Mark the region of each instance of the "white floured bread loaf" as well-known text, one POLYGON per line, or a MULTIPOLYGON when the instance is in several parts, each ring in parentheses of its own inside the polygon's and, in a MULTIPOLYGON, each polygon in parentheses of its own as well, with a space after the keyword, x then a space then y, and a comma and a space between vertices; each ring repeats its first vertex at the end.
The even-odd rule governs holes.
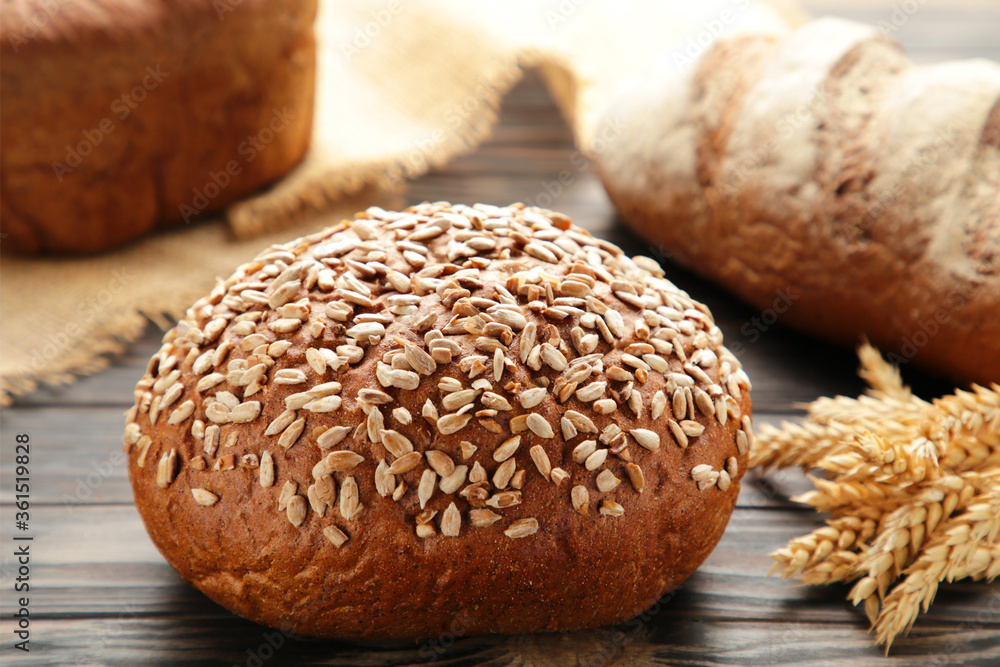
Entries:
POLYGON ((779 293, 791 294, 793 302, 780 321, 828 340, 853 345, 864 335, 898 362, 908 361, 954 380, 988 382, 1000 379, 1000 64, 979 60, 917 67, 872 27, 838 19, 817 19, 796 30, 740 35, 718 41, 688 69, 666 69, 610 100, 608 115, 623 129, 596 158, 604 184, 628 225, 650 242, 660 244, 683 264, 716 281, 759 308, 770 307, 779 293))

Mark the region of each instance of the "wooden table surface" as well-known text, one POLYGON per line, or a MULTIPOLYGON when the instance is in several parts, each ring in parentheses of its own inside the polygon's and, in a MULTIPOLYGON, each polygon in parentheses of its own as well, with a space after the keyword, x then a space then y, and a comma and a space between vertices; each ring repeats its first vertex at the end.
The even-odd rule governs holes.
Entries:
MULTIPOLYGON (((849 587, 803 588, 765 575, 771 563, 768 553, 823 523, 820 516, 787 500, 809 486, 799 471, 747 477, 735 514, 719 547, 691 579, 639 621, 620 626, 560 635, 449 637, 423 643, 363 644, 285 638, 230 614, 184 584, 152 546, 135 511, 121 450, 122 414, 132 401, 132 389, 161 335, 151 330, 108 370, 68 387, 35 392, 4 411, 0 430, 3 594, 0 633, 4 665, 189 665, 390 665, 436 662, 442 665, 819 665, 1000 665, 1000 584, 962 582, 942 587, 932 608, 886 658, 871 642, 864 615, 844 600, 849 587), (13 578, 18 575, 12 539, 15 434, 29 434, 32 442, 31 653, 15 651, 13 578)), ((573 159, 571 137, 537 77, 530 74, 505 100, 501 123, 491 140, 474 153, 412 184, 406 199, 501 203, 542 200, 557 189, 557 174, 566 169, 571 177, 550 204, 595 233, 621 244, 628 252, 647 254, 665 260, 669 278, 711 307, 730 344, 742 344, 741 358, 754 383, 753 404, 757 423, 799 418, 799 404, 825 394, 857 395, 864 387, 854 374, 857 363, 852 351, 821 345, 782 328, 780 322, 755 337, 746 326, 759 314, 702 280, 675 267, 657 249, 647 247, 619 227, 602 188, 590 169, 573 159)), ((920 8, 896 34, 918 61, 978 55, 1000 58, 1000 5, 976 0, 951 3, 907 0, 920 8)), ((806 2, 818 12, 838 12, 875 22, 892 15, 891 2, 806 2)), ((922 396, 950 392, 950 387, 906 368, 904 375, 922 396)))

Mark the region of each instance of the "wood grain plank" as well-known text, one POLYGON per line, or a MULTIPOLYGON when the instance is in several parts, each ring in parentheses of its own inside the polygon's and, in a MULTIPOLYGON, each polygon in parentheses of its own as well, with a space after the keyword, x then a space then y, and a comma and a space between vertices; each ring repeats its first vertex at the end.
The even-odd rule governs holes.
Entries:
MULTIPOLYGON (((366 667, 427 664, 456 667, 475 665, 669 665, 673 666, 760 665, 790 666, 929 667, 936 665, 966 665, 982 667, 1000 660, 995 631, 978 625, 957 629, 947 624, 928 623, 912 632, 906 647, 900 647, 891 658, 882 657, 855 627, 803 622, 791 626, 761 622, 704 620, 693 617, 659 614, 642 625, 629 624, 556 635, 453 637, 449 635, 418 642, 399 642, 389 645, 291 637, 230 617, 136 617, 126 612, 111 618, 44 619, 33 622, 33 653, 17 657, 17 665, 53 665, 52 655, 73 656, 73 665, 190 665, 220 664, 259 667, 264 664, 360 666, 366 667)), ((0 632, 8 636, 13 622, 0 622, 0 632)), ((12 658, 10 649, 5 646, 4 654, 12 658)))

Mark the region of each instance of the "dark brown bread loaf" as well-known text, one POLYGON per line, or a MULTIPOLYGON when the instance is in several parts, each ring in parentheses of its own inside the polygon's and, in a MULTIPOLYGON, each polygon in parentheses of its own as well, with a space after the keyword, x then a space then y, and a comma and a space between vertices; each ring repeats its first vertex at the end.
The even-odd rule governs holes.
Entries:
POLYGON ((437 203, 391 212, 371 208, 356 219, 267 250, 193 305, 165 340, 138 386, 124 437, 136 503, 154 543, 183 578, 238 615, 307 635, 365 638, 431 637, 459 624, 467 634, 553 631, 623 622, 687 579, 719 541, 737 498, 751 436, 749 382, 705 307, 666 281, 655 261, 624 256, 620 249, 575 227, 562 215, 538 209, 437 203))
POLYGON ((302 158, 310 140, 315 66, 315 46, 312 29, 316 0, 59 0, 16 0, 0 4, 0 84, 2 88, 0 170, 0 222, 5 252, 96 252, 124 243, 162 223, 186 221, 199 214, 218 209, 284 174, 302 158))
POLYGON ((873 27, 836 19, 818 19, 790 32, 748 33, 721 39, 688 69, 669 68, 609 101, 609 117, 622 129, 596 158, 605 186, 630 228, 686 265, 720 283, 760 309, 770 308, 782 293, 795 299, 780 321, 836 343, 854 345, 865 335, 895 362, 908 361, 958 381, 988 383, 1000 380, 1000 64, 983 60, 915 66, 873 27))

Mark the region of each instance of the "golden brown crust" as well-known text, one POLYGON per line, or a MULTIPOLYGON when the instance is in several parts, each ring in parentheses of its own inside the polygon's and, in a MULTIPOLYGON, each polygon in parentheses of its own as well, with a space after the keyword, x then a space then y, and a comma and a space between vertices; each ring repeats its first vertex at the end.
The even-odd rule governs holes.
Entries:
POLYGON ((750 441, 749 382, 705 309, 664 279, 655 261, 626 258, 618 248, 570 225, 568 217, 537 209, 425 204, 398 214, 371 208, 356 219, 267 251, 194 305, 166 340, 137 388, 125 438, 136 502, 154 542, 182 576, 228 609, 255 621, 309 635, 376 638, 433 636, 460 622, 466 634, 563 630, 618 622, 637 614, 689 576, 718 542, 734 507, 750 441))
POLYGON ((4 95, 0 124, 4 139, 0 159, 4 248, 8 252, 94 252, 122 244, 161 223, 184 220, 215 210, 282 175, 302 158, 308 146, 312 121, 315 45, 312 30, 316 0, 246 0, 236 3, 105 0, 71 0, 67 2, 21 2, 2 4, 0 78, 4 95))

